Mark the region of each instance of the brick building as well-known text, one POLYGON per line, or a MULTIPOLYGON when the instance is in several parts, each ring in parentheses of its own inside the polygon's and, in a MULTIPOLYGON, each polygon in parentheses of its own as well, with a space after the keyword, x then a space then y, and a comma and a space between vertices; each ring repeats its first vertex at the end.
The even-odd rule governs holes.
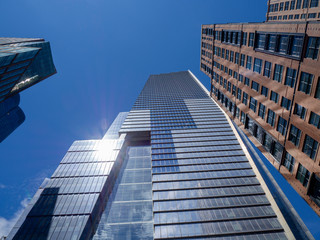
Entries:
POLYGON ((274 16, 283 16, 279 9, 288 14, 305 11, 313 11, 318 9, 318 1, 304 1, 309 3, 308 7, 296 10, 284 10, 294 2, 296 7, 300 1, 268 1, 268 3, 268 10, 267 19, 273 20, 262 23, 245 23, 202 25, 201 70, 211 78, 211 94, 240 128, 244 131, 269 160, 281 173, 301 196, 305 199, 316 212, 320 215, 320 156, 319 152, 320 132, 320 69, 319 56, 320 34, 320 23, 309 19, 299 17, 298 21, 287 17, 284 21, 275 21, 274 16))

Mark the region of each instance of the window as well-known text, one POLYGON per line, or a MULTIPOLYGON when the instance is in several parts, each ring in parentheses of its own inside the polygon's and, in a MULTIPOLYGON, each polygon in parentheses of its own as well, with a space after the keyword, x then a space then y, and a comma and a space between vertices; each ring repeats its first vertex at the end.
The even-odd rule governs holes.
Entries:
POLYGON ((231 92, 231 84, 232 83, 228 82, 228 86, 227 91, 230 92, 231 92))
POLYGON ((261 94, 265 96, 266 97, 268 97, 268 88, 267 88, 263 86, 262 86, 261 90, 261 94))
POLYGON ((258 115, 263 119, 264 119, 265 113, 266 108, 265 105, 264 105, 260 103, 259 104, 259 110, 258 115))
POLYGON ((225 58, 225 49, 222 49, 221 57, 224 58, 225 58))
POLYGON ((240 121, 244 124, 245 124, 245 122, 246 116, 245 118, 246 114, 245 113, 241 111, 241 117, 240 121))
POLYGON ((287 120, 286 120, 281 117, 279 117, 277 128, 277 131, 283 135, 285 135, 287 124, 287 120))
POLYGON ((274 4, 270 4, 269 11, 270 12, 274 12, 274 4))
POLYGON ((216 39, 220 41, 221 41, 221 37, 222 33, 221 31, 216 31, 216 39))
POLYGON ((273 128, 275 121, 275 113, 271 110, 270 109, 268 110, 267 123, 269 123, 273 128))
POLYGON ((287 20, 288 16, 286 15, 284 15, 283 18, 283 20, 287 20))
POLYGON ((256 91, 259 92, 259 83, 258 83, 254 81, 252 81, 251 88, 256 91))
POLYGON ((228 60, 229 60, 230 51, 228 50, 226 50, 226 54, 225 59, 228 60))
POLYGON ((275 64, 275 67, 273 79, 274 80, 278 82, 281 82, 282 80, 282 78, 283 66, 278 64, 275 64))
POLYGON ((233 62, 234 60, 234 51, 230 51, 230 62, 233 62))
POLYGON ((320 99, 320 78, 319 76, 317 85, 316 89, 315 98, 316 98, 320 99))
POLYGON ((235 70, 233 73, 233 76, 236 80, 238 78, 238 74, 235 70))
POLYGON ((254 45, 254 33, 249 33, 249 40, 248 45, 249 47, 253 47, 254 45))
POLYGON ((229 69, 229 73, 228 73, 231 77, 233 72, 232 69, 229 69))
POLYGON ((277 4, 274 4, 274 10, 276 13, 279 9, 279 3, 275 3, 277 4))
POLYGON ((247 56, 247 60, 246 67, 247 69, 251 69, 252 65, 252 57, 251 56, 247 56))
POLYGON ((284 166, 291 172, 293 171, 295 162, 295 158, 294 158, 288 153, 285 154, 284 162, 284 166))
POLYGON ((218 48, 218 55, 220 58, 221 54, 221 48, 218 47, 217 50, 218 48))
POLYGON ((243 82, 243 75, 239 74, 239 82, 243 82))
POLYGON ((272 91, 271 90, 270 100, 275 101, 273 102, 278 103, 279 97, 279 96, 276 92, 272 91))
POLYGON ((241 100, 242 90, 238 88, 237 93, 237 97, 240 101, 241 100))
POLYGON ((288 19, 291 20, 293 19, 293 15, 289 15, 288 19))
POLYGON ((305 187, 307 187, 309 180, 310 176, 310 172, 300 164, 299 165, 296 177, 302 184, 305 187))
POLYGON ((239 53, 235 53, 235 64, 239 64, 239 53))
POLYGON ((227 86, 227 81, 228 80, 224 79, 224 87, 226 90, 227 86))
POLYGON ((236 32, 232 32, 232 42, 233 44, 237 44, 238 38, 238 33, 236 32))
POLYGON ((243 91, 243 96, 242 103, 244 103, 245 105, 249 104, 247 103, 248 99, 248 94, 244 92, 243 91))
POLYGON ((298 116, 302 119, 303 119, 305 118, 306 110, 305 108, 298 104, 295 104, 294 114, 298 116))
POLYGON ((240 66, 244 67, 245 63, 245 55, 243 54, 241 54, 240 65, 240 66))
POLYGON ((256 112, 257 102, 257 100, 252 97, 250 97, 250 101, 249 108, 255 112, 256 112))
POLYGON ((307 94, 310 94, 312 85, 313 77, 313 75, 308 73, 302 72, 301 71, 300 82, 298 90, 303 92, 307 94))
POLYGON ((319 0, 311 0, 310 7, 311 8, 318 7, 319 0))
POLYGON ((287 54, 288 46, 288 41, 289 43, 288 39, 289 41, 288 35, 279 35, 279 39, 278 42, 279 40, 278 47, 278 52, 282 54, 287 54))
POLYGON ((246 77, 245 76, 245 80, 244 84, 248 86, 250 86, 250 79, 246 77))
POLYGON ((243 32, 242 39, 242 45, 247 45, 247 33, 245 32, 243 32))
POLYGON ((261 33, 257 33, 257 40, 256 47, 257 49, 261 49, 264 50, 265 48, 266 38, 266 34, 261 33))
POLYGON ((302 131, 293 125, 291 125, 291 128, 289 133, 288 140, 292 142, 294 145, 298 147, 300 142, 301 132, 302 131))
POLYGON ((295 6, 295 0, 294 0, 290 2, 290 10, 294 10, 295 6))
POLYGON ((236 96, 236 86, 233 85, 232 88, 232 95, 235 96, 236 96))
POLYGON ((285 1, 285 6, 284 10, 287 11, 289 8, 289 1, 287 1, 286 3, 285 1))
POLYGON ((290 110, 291 102, 292 101, 284 97, 282 97, 281 104, 281 106, 288 110, 290 110))
POLYGON ((305 56, 306 58, 317 59, 318 57, 319 48, 320 42, 320 38, 316 37, 309 37, 308 39, 308 43, 306 51, 306 55, 305 56))
POLYGON ((299 19, 299 14, 295 14, 294 19, 299 19))
POLYGON ((237 40, 236 44, 239 45, 241 44, 241 32, 236 32, 237 38, 237 40))
POLYGON ((312 138, 310 136, 306 135, 302 151, 306 154, 312 159, 315 160, 316 153, 318 146, 318 142, 312 138))
POLYGON ((304 0, 303 3, 303 8, 308 8, 309 6, 309 0, 304 0))
POLYGON ((316 13, 309 13, 308 16, 308 18, 316 18, 316 13))
POLYGON ((296 71, 295 69, 287 68, 287 70, 285 80, 285 85, 292 87, 294 87, 294 86, 296 79, 296 71))
POLYGON ((261 72, 262 64, 262 60, 257 58, 255 58, 254 65, 254 70, 253 68, 254 72, 256 72, 260 74, 261 72))
POLYGON ((264 71, 263 75, 269 78, 270 78, 271 74, 271 69, 272 65, 271 62, 265 61, 264 70, 264 71))
POLYGON ((269 37, 268 45, 267 46, 267 50, 271 51, 275 51, 276 49, 276 42, 277 38, 275 34, 270 34, 269 37))
POLYGON ((310 115, 309 124, 311 124, 315 126, 315 127, 319 129, 320 127, 320 116, 317 114, 313 112, 312 111, 310 115))
POLYGON ((284 3, 285 2, 281 2, 279 7, 279 11, 283 11, 284 3))

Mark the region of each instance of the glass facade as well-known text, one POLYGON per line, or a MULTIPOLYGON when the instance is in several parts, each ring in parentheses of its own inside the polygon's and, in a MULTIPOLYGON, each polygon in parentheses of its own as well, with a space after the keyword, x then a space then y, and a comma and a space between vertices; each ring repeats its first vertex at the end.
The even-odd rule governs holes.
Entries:
POLYGON ((20 125, 25 121, 25 115, 18 105, 20 100, 18 93, 23 90, 52 75, 56 73, 51 54, 50 44, 42 39, 14 38, 0 38, 0 143, 15 130, 20 125))
POLYGON ((230 123, 220 108, 209 96, 207 91, 190 71, 166 74, 151 75, 129 113, 120 113, 102 140, 77 141, 73 144, 53 175, 42 187, 29 210, 22 218, 9 237, 15 239, 27 236, 40 236, 43 232, 52 239, 229 239, 288 239, 288 232, 284 230, 286 225, 281 215, 277 214, 271 194, 264 190, 262 179, 246 152, 230 123))
POLYGON ((9 96, 19 92, 54 74, 57 73, 52 58, 50 44, 42 39, 12 38, 0 38, 0 102, 9 96))

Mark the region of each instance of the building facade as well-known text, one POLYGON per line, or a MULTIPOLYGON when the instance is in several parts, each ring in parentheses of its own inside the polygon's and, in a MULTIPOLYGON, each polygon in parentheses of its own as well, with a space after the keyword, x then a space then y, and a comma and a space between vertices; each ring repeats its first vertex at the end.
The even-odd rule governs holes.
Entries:
POLYGON ((320 19, 320 11, 319 0, 292 0, 288 1, 278 0, 268 0, 267 21, 312 21, 320 19))
MULTIPOLYGON (((227 113, 251 138, 256 145, 297 191, 319 215, 320 211, 320 156, 319 152, 320 132, 320 75, 319 66, 320 24, 316 21, 294 21, 278 22, 270 21, 266 23, 243 23, 202 25, 201 70, 211 78, 211 96, 218 101, 227 113)), ((286 6, 288 2, 278 1, 270 1, 269 12, 272 5, 278 4, 286 6)), ((310 1, 311 4, 319 1, 310 1)))
POLYGON ((292 207, 279 207, 259 171, 254 161, 230 120, 222 110, 212 99, 209 93, 190 71, 165 74, 151 75, 129 113, 120 113, 102 140, 87 140, 74 142, 50 179, 46 179, 7 238, 10 239, 158 239, 296 239, 313 239, 301 225, 294 225, 295 218, 288 220, 292 207))
POLYGON ((43 80, 56 73, 56 70, 53 61, 49 42, 48 42, 43 39, 19 38, 0 38, 0 124, 1 128, 0 133, 0 142, 2 141, 20 125, 24 121, 25 117, 24 113, 18 106, 20 99, 18 93, 31 86, 43 80))

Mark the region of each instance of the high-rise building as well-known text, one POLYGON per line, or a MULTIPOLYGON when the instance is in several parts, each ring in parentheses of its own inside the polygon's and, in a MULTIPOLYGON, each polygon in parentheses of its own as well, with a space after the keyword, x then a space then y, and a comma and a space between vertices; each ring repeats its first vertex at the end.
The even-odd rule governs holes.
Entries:
MULTIPOLYGON (((236 124, 240 126, 256 145, 302 197, 308 202, 318 215, 320 215, 320 156, 319 152, 320 132, 320 73, 319 69, 320 23, 316 21, 305 21, 311 17, 299 17, 299 21, 293 21, 291 17, 287 17, 285 22, 271 21, 260 23, 239 23, 202 25, 201 70, 211 78, 211 96, 218 101, 223 108, 236 124)), ((318 1, 309 0, 299 1, 280 1, 269 1, 268 19, 275 20, 273 16, 282 16, 286 13, 311 12, 318 9, 318 1), (307 6, 299 10, 300 6, 307 6)))
POLYGON ((18 93, 27 88, 43 80, 56 73, 56 70, 54 66, 49 42, 48 42, 43 39, 19 38, 0 38, 0 130, 0 143, 24 121, 25 117, 22 111, 18 106, 20 99, 18 93))
POLYGON ((74 142, 50 179, 46 179, 9 235, 7 239, 122 239, 229 239, 308 239, 313 239, 299 220, 286 198, 281 195, 278 187, 273 185, 271 193, 255 162, 256 158, 250 154, 232 122, 212 99, 209 93, 190 71, 165 74, 151 75, 129 113, 120 113, 102 140, 87 140, 74 142))

